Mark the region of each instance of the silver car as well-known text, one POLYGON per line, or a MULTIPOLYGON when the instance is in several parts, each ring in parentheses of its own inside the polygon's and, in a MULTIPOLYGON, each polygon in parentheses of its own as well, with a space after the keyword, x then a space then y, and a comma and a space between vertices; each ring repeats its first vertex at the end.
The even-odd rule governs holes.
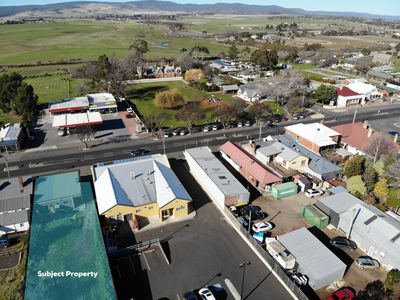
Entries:
POLYGON ((378 269, 380 266, 379 262, 376 260, 370 257, 366 256, 360 256, 356 261, 356 265, 361 269, 378 269))

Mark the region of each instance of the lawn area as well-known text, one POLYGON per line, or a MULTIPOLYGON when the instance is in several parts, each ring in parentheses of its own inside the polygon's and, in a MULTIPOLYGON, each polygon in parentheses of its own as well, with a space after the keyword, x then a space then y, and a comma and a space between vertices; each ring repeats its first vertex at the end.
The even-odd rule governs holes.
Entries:
POLYGON ((314 64, 293 64, 293 69, 298 70, 303 70, 312 69, 318 67, 314 64))
POLYGON ((134 22, 118 23, 111 23, 82 21, 64 22, 9 25, 0 27, 0 64, 15 64, 30 63, 76 59, 95 59, 103 54, 110 55, 114 54, 119 57, 126 55, 135 34, 140 32, 144 34, 149 44, 149 52, 146 56, 150 58, 159 57, 177 57, 182 55, 180 48, 190 48, 196 45, 200 45, 208 47, 212 55, 227 49, 227 47, 206 39, 193 39, 189 37, 178 37, 168 36, 168 28, 153 25, 149 26, 134 22), (168 44, 167 48, 159 47, 162 43, 168 44))
MULTIPOLYGON (((186 102, 193 101, 199 101, 210 96, 212 94, 223 99, 225 103, 230 104, 233 100, 233 95, 225 95, 218 93, 208 93, 191 87, 180 81, 174 82, 161 82, 155 83, 137 84, 127 87, 126 91, 127 93, 127 98, 135 104, 139 112, 144 116, 160 113, 167 113, 171 115, 171 118, 166 125, 170 127, 185 126, 187 122, 176 120, 177 110, 159 108, 154 105, 154 98, 156 93, 158 92, 176 88, 183 96, 186 102)), ((195 123, 200 124, 210 123, 214 121, 212 115, 215 109, 210 109, 204 108, 207 117, 195 123)))
POLYGON ((281 106, 275 102, 271 100, 272 101, 268 101, 262 102, 266 105, 269 106, 273 114, 276 114, 282 116, 285 114, 285 109, 281 106))
POLYGON ((18 116, 12 113, 4 113, 0 108, 0 125, 2 124, 13 123, 17 123, 21 122, 21 118, 18 116))
POLYGON ((39 104, 55 101, 70 97, 81 96, 77 94, 77 88, 82 79, 70 79, 70 87, 68 81, 69 76, 65 74, 66 75, 53 75, 44 77, 34 78, 27 78, 25 81, 33 86, 35 91, 39 98, 39 104))

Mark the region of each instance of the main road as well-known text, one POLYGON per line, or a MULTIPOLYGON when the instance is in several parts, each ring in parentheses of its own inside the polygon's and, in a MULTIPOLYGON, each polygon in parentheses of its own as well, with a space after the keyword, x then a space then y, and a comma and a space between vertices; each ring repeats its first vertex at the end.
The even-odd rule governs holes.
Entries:
MULTIPOLYGON (((87 150, 82 150, 78 147, 72 148, 55 149, 32 152, 22 152, 10 155, 9 154, 8 161, 10 176, 32 175, 60 170, 71 169, 79 167, 92 165, 99 162, 103 162, 130 157, 131 151, 136 148, 140 148, 148 150, 149 154, 158 153, 173 153, 180 152, 187 148, 191 148, 201 146, 217 146, 229 141, 240 142, 251 139, 257 139, 260 135, 260 127, 256 126, 251 127, 233 128, 205 133, 201 132, 185 136, 173 137, 165 140, 143 139, 130 140, 105 144, 97 146, 87 150)), ((400 115, 400 106, 396 105, 388 105, 378 110, 371 108, 360 110, 356 115, 355 121, 370 120, 376 120, 395 117, 400 115)), ((353 112, 347 112, 332 113, 328 117, 320 118, 329 126, 348 123, 353 121, 354 116, 353 112)), ((274 135, 284 132, 284 127, 291 124, 319 122, 320 119, 307 118, 303 120, 286 122, 277 124, 277 127, 272 128, 262 127, 261 136, 274 135)), ((0 165, 1 174, 0 178, 5 178, 9 175, 6 171, 5 161, 2 157, 0 165)))

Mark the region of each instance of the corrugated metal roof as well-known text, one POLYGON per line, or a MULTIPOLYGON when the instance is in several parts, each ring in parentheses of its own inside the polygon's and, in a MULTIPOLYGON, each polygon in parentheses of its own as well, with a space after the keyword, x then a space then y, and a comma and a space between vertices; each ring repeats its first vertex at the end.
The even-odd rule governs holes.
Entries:
POLYGON ((18 211, 10 213, 6 213, 0 214, 0 226, 4 226, 17 224, 27 222, 29 221, 28 211, 24 210, 20 211, 18 211))
POLYGON ((318 199, 316 205, 320 203, 329 208, 330 210, 339 214, 346 211, 355 205, 360 203, 364 203, 361 200, 347 192, 342 192, 327 197, 318 199))
POLYGON ((29 208, 30 210, 30 199, 33 190, 33 186, 31 177, 24 177, 22 179, 24 186, 22 189, 20 186, 17 178, 15 178, 0 180, 0 212, 29 208))
POLYGON ((292 253, 298 263, 304 271, 305 274, 312 280, 317 280, 325 277, 327 273, 337 272, 344 274, 346 267, 346 265, 335 255, 321 242, 311 233, 304 227, 303 227, 294 231, 278 236, 278 240, 292 253))
POLYGON ((243 149, 235 144, 231 142, 227 142, 219 148, 232 159, 236 163, 244 170, 248 173, 254 178, 256 179, 263 185, 275 183, 281 181, 281 178, 273 174, 266 169, 265 166, 260 163, 256 158, 252 156, 243 149))
POLYGON ((214 183, 225 196, 240 195, 245 195, 249 198, 250 193, 214 155, 209 147, 199 147, 185 150, 185 156, 188 155, 197 162, 199 166, 207 175, 214 183))

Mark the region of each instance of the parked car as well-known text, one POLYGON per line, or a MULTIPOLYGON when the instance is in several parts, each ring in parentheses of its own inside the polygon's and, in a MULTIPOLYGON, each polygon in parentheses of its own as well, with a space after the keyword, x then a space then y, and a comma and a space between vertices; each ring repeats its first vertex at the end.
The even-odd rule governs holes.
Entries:
POLYGON ((292 119, 295 120, 299 120, 300 119, 298 115, 293 115, 292 119))
POLYGON ((239 217, 241 215, 239 210, 236 206, 232 205, 228 207, 230 208, 229 209, 231 212, 235 217, 239 217))
POLYGON ((58 136, 62 136, 66 135, 66 130, 63 128, 59 128, 58 130, 58 134, 57 132, 58 136))
POLYGON ((356 265, 361 269, 377 269, 380 267, 380 263, 376 260, 368 256, 360 256, 356 261, 356 265))
POLYGON ((8 237, 4 236, 2 237, 0 237, 0 248, 5 248, 9 246, 9 241, 8 237))
POLYGON ((262 209, 258 206, 252 205, 247 205, 240 208, 241 215, 242 214, 247 214, 251 211, 253 212, 251 213, 258 212, 262 209))
POLYGON ((251 213, 251 220, 261 220, 266 218, 267 216, 267 214, 263 212, 259 211, 261 210, 260 207, 251 205, 241 208, 240 212, 242 216, 249 216, 250 218, 250 211, 251 213))
POLYGON ((288 121, 288 117, 284 116, 282 116, 281 121, 284 122, 288 121))
POLYGON ((130 119, 134 117, 133 114, 128 113, 124 116, 128 119, 130 119))
POLYGON ((399 141, 400 139, 400 133, 397 131, 388 131, 388 134, 394 137, 397 135, 397 141, 399 141))
POLYGON ((221 129, 222 126, 220 124, 216 124, 214 125, 213 125, 212 129, 213 131, 217 131, 217 130, 221 129))
POLYGON ((130 107, 128 107, 126 111, 127 111, 128 114, 133 114, 133 109, 130 107))
POLYGON ((269 230, 273 229, 273 224, 269 222, 257 222, 259 223, 255 223, 252 227, 252 230, 257 233, 260 232, 265 232, 269 230))
POLYGON ((172 131, 173 136, 177 136, 181 134, 180 133, 183 128, 177 128, 172 131))
POLYGON ((189 133, 188 129, 184 128, 186 129, 182 129, 179 134, 182 136, 183 136, 189 133))
POLYGON ((355 294, 354 290, 351 289, 346 287, 344 287, 340 289, 331 294, 328 298, 328 300, 350 300, 355 299, 355 294))
POLYGON ((299 286, 303 286, 307 284, 308 282, 308 278, 300 273, 294 271, 290 271, 286 273, 288 274, 288 276, 299 286))
POLYGON ((238 122, 237 127, 243 127, 243 122, 239 121, 241 122, 238 122))
POLYGON ((252 122, 250 121, 245 121, 244 125, 247 127, 248 127, 252 126, 252 122))
POLYGON ((226 124, 226 128, 233 128, 237 126, 237 124, 233 121, 231 121, 226 124))
POLYGON ((299 119, 305 119, 306 116, 304 114, 300 114, 298 115, 299 119))
POLYGON ((347 251, 347 250, 352 251, 353 251, 358 248, 355 242, 345 237, 335 237, 330 240, 330 243, 334 246, 340 249, 347 251))
POLYGON ((164 133, 164 138, 168 138, 172 136, 172 133, 168 131, 167 131, 165 132, 164 133))
POLYGON ((136 149, 132 151, 131 152, 131 156, 137 157, 135 156, 141 156, 145 155, 148 151, 144 149, 136 149))
POLYGON ((208 300, 216 300, 216 299, 208 287, 206 287, 201 289, 200 289, 198 293, 200 295, 201 299, 208 300))
POLYGON ((199 300, 199 298, 194 291, 190 291, 183 294, 183 299, 186 300, 199 300))
POLYGON ((273 118, 273 122, 278 123, 280 123, 282 121, 282 117, 279 115, 274 115, 273 118))
POLYGON ((209 126, 205 126, 204 128, 203 126, 203 132, 208 132, 212 130, 213 129, 209 126))
POLYGON ((310 188, 312 189, 308 189, 305 193, 305 197, 306 196, 310 198, 313 198, 315 196, 319 196, 323 194, 324 193, 321 189, 317 188, 310 188))

